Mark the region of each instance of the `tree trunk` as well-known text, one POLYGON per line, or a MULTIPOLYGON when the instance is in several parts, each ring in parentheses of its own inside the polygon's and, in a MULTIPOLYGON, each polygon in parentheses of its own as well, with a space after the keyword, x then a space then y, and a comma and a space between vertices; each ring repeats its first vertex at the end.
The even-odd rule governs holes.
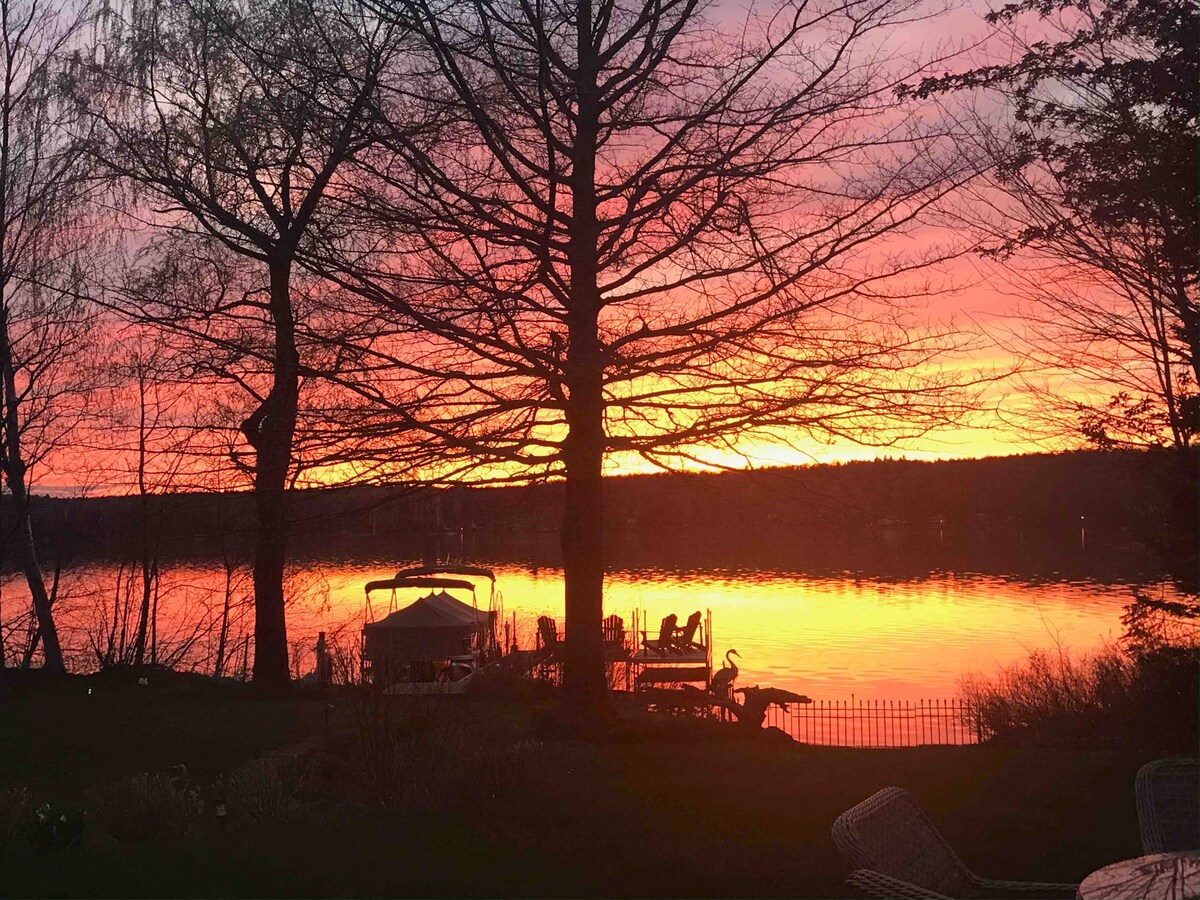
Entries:
POLYGON ((570 703, 587 707, 604 698, 606 691, 602 637, 604 572, 605 568, 602 481, 603 437, 603 413, 597 375, 592 391, 578 384, 572 392, 569 434, 565 442, 566 482, 561 544, 564 564, 566 635, 563 659, 564 688, 570 703))
POLYGON ((253 576, 255 595, 255 659, 253 667, 253 683, 268 690, 285 689, 290 684, 283 584, 286 554, 287 481, 292 457, 292 446, 298 410, 299 360, 295 342, 294 320, 290 299, 290 256, 272 259, 270 266, 270 304, 275 334, 273 377, 272 389, 257 410, 243 425, 243 431, 256 452, 254 491, 258 518, 253 576))
POLYGON ((133 662, 134 666, 141 666, 145 661, 153 583, 150 553, 150 522, 149 499, 146 478, 147 446, 146 409, 146 378, 143 372, 138 373, 139 394, 138 479, 140 523, 140 549, 139 560, 141 572, 142 590, 136 629, 133 662))
POLYGON ((602 465, 605 447, 603 387, 604 360, 598 332, 598 318, 601 305, 598 284, 598 232, 595 171, 598 124, 595 55, 592 45, 592 10, 590 0, 580 0, 578 13, 579 101, 572 173, 572 225, 569 253, 571 280, 566 377, 569 394, 566 406, 568 429, 563 448, 566 483, 561 544, 564 564, 566 635, 563 662, 563 679, 567 702, 579 709, 603 703, 607 695, 602 642, 604 559, 602 465))
POLYGON ((258 517, 253 577, 255 594, 255 656, 252 679, 255 684, 268 689, 286 688, 290 681, 283 588, 286 548, 284 530, 286 526, 286 496, 277 473, 281 467, 277 447, 273 453, 260 453, 255 485, 255 495, 258 517))
POLYGON ((37 633, 42 643, 44 660, 43 668, 50 671, 63 672, 65 667, 57 633, 52 614, 52 606, 37 558, 36 549, 26 497, 18 499, 11 478, 8 483, 13 494, 19 520, 18 530, 14 536, 14 541, 18 565, 22 570, 29 588, 38 625, 37 633))
POLYGON ((225 587, 214 670, 214 678, 221 678, 224 669, 227 644, 232 588, 232 569, 226 560, 225 565, 225 587))
POLYGON ((58 672, 66 671, 52 614, 51 602, 39 564, 29 511, 29 499, 26 482, 26 469, 20 442, 20 423, 14 365, 6 312, 0 297, 0 375, 2 382, 4 405, 4 473, 17 519, 13 541, 17 562, 25 577, 31 596, 43 648, 45 669, 58 672))

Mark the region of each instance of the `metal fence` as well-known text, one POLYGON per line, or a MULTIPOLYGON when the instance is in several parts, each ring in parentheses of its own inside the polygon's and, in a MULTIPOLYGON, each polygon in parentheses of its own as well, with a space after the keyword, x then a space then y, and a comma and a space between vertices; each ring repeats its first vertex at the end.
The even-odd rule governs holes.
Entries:
POLYGON ((798 742, 817 745, 873 748, 976 744, 988 736, 977 708, 963 699, 903 701, 869 700, 818 701, 808 704, 791 704, 787 710, 771 706, 764 725, 779 728, 798 742))

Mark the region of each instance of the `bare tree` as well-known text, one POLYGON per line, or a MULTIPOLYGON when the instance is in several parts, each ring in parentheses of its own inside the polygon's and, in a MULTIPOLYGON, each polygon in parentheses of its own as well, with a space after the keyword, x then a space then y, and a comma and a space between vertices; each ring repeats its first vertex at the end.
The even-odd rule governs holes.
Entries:
POLYGON ((109 322, 110 342, 105 359, 97 361, 96 384, 106 383, 102 403, 89 424, 91 457, 100 459, 105 466, 97 472, 109 491, 124 488, 138 497, 138 534, 132 543, 136 548, 135 566, 139 576, 139 596, 129 641, 120 643, 118 658, 108 659, 108 665, 118 662, 139 665, 157 660, 157 599, 160 589, 160 575, 162 508, 157 496, 189 486, 196 456, 212 452, 197 421, 207 407, 207 397, 196 397, 176 349, 161 330, 142 325, 120 327, 120 322, 109 322))
POLYGON ((13 521, 3 538, 12 547, 31 594, 37 625, 32 647, 41 641, 46 669, 63 670, 63 658, 52 613, 52 599, 43 576, 29 510, 33 471, 68 434, 80 408, 79 356, 85 346, 89 323, 88 306, 67 289, 75 279, 74 259, 83 235, 83 200, 86 187, 70 104, 64 103, 57 89, 62 57, 79 29, 75 10, 40 0, 0 0, 0 226, 0 465, 12 501, 13 521))
POLYGON ((963 196, 958 213, 978 239, 981 251, 999 262, 993 274, 1008 281, 1027 302, 1018 346, 1059 382, 1033 385, 1050 434, 1062 436, 1064 414, 1071 432, 1103 447, 1144 446, 1167 442, 1185 452, 1200 427, 1200 333, 1197 192, 1195 174, 1200 163, 1200 53, 1200 12, 1186 0, 1093 0, 1043 3, 1021 0, 988 15, 1002 62, 924 80, 912 92, 923 97, 951 92, 974 101, 978 92, 993 109, 998 98, 1002 115, 976 115, 973 129, 992 164, 991 177, 963 196))
POLYGON ((548 2, 381 0, 378 13, 411 31, 421 46, 389 80, 377 148, 357 163, 358 203, 343 215, 358 222, 316 266, 377 305, 382 323, 411 322, 424 339, 390 354, 384 341, 372 346, 356 390, 394 413, 397 431, 431 434, 445 449, 443 459, 474 458, 499 477, 566 479, 562 533, 567 631, 564 680, 573 704, 587 708, 605 692, 601 632, 604 562, 602 473, 606 456, 638 457, 658 466, 713 462, 712 449, 735 451, 750 439, 788 442, 798 435, 888 443, 923 432, 955 414, 934 360, 946 347, 903 315, 898 299, 928 290, 915 273, 946 250, 908 257, 875 249, 881 238, 914 230, 922 215, 972 172, 939 132, 894 99, 896 86, 915 71, 891 52, 898 28, 924 14, 905 0, 801 0, 733 22, 722 8, 694 0, 548 2), (436 110, 437 129, 413 132, 412 108, 436 110))
POLYGON ((255 682, 273 688, 289 682, 283 586, 287 498, 303 370, 293 267, 302 244, 321 226, 319 211, 325 196, 336 189, 341 167, 360 149, 360 121, 373 106, 378 74, 392 47, 391 28, 378 28, 338 3, 321 0, 163 0, 147 4, 130 4, 108 13, 101 53, 81 63, 76 93, 96 131, 91 151, 110 176, 137 187, 134 210, 167 234, 166 241, 145 252, 169 269, 183 237, 208 260, 221 250, 257 265, 261 278, 240 295, 215 294, 222 302, 207 313, 220 319, 224 329, 209 329, 193 310, 172 311, 170 295, 131 310, 137 316, 209 342, 219 355, 237 351, 226 340, 240 328, 253 360, 264 364, 242 385, 255 402, 239 426, 248 450, 240 457, 252 470, 258 516, 255 555, 255 682))

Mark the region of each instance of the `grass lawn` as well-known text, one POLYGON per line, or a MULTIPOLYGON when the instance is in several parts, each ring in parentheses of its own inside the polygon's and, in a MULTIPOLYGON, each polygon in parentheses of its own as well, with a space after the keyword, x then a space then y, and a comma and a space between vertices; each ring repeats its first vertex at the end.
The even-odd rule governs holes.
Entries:
MULTIPOLYGON (((849 867, 831 845, 828 828, 837 814, 886 784, 909 788, 970 866, 991 877, 1076 881, 1106 863, 1140 854, 1133 794, 1133 775, 1143 760, 1110 752, 1031 751, 989 746, 868 751, 807 747, 770 739, 748 741, 701 722, 635 719, 614 742, 594 743, 539 738, 535 704, 465 697, 422 702, 412 750, 403 757, 406 793, 389 807, 376 802, 363 767, 349 763, 319 790, 307 788, 286 815, 239 819, 231 796, 229 824, 219 828, 208 809, 183 837, 121 842, 89 818, 80 847, 39 856, 23 837, 11 840, 0 862, 0 896, 552 896, 839 897, 849 867)), ((0 693, 0 787, 25 785, 35 802, 84 807, 87 787, 184 762, 191 782, 204 794, 216 777, 280 748, 319 747, 322 760, 366 759, 363 710, 345 696, 269 702, 229 692, 159 688, 94 679, 69 679, 53 689, 0 693)))

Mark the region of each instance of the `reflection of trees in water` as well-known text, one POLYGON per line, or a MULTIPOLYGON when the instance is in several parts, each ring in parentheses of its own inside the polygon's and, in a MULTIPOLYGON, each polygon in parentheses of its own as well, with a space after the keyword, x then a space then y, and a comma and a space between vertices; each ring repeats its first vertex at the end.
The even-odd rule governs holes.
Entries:
POLYGON ((1198 641, 1197 621, 1200 616, 1200 599, 1194 594, 1190 595, 1184 594, 1174 598, 1163 596, 1155 597, 1141 590, 1134 590, 1132 601, 1127 605, 1121 619, 1125 631, 1122 637, 1122 643, 1133 655, 1142 655, 1166 648, 1196 649, 1198 641))

